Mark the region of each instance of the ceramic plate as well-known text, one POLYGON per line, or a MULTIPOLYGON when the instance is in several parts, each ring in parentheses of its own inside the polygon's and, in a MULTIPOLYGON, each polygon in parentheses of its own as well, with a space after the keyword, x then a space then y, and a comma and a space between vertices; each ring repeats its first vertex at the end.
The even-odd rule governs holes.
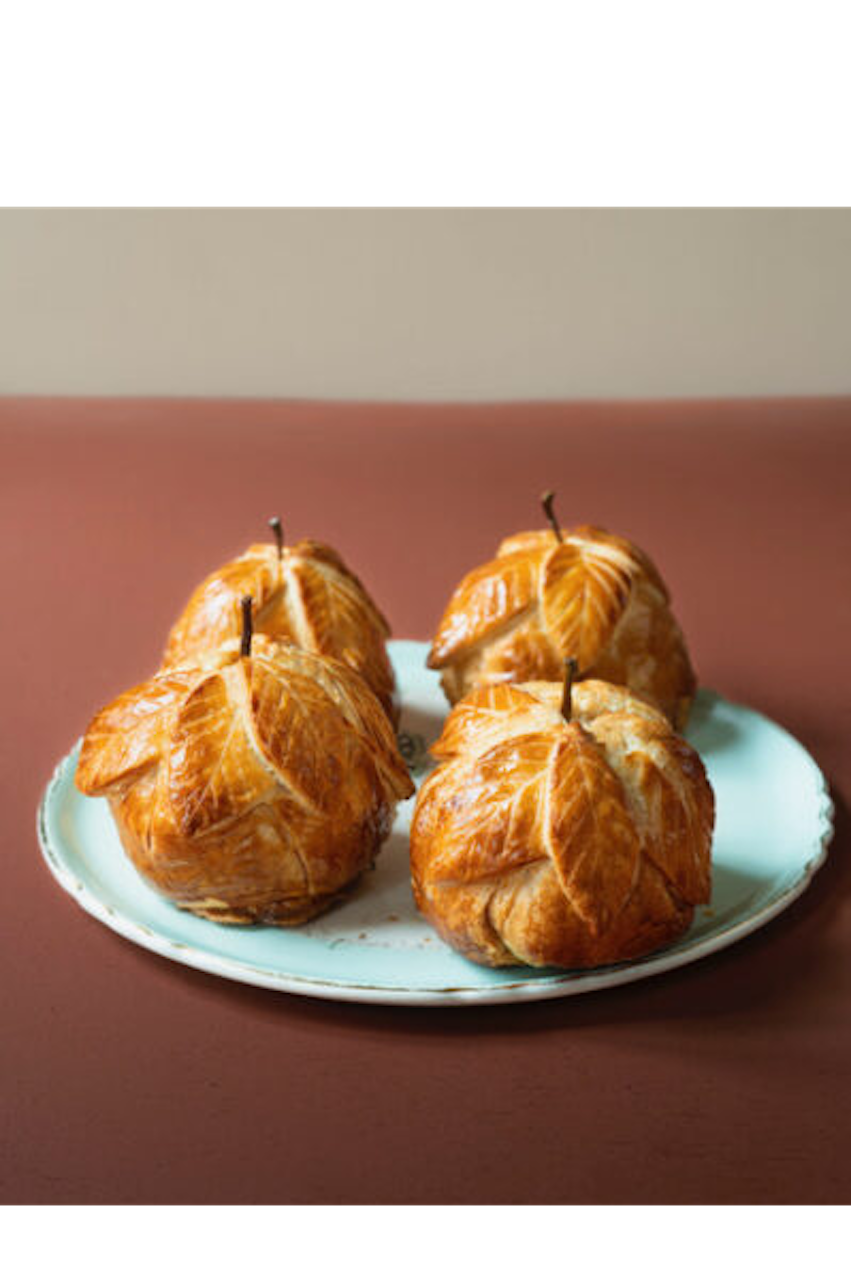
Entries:
MULTIPOLYGON (((697 911, 692 928, 678 943, 641 961, 581 972, 516 968, 491 971, 468 962, 444 945, 414 907, 408 879, 407 840, 413 799, 400 806, 392 835, 373 870, 363 878, 350 900, 310 924, 294 930, 219 925, 194 917, 166 903, 140 879, 122 850, 105 800, 81 796, 73 784, 79 745, 60 763, 43 797, 38 822, 40 844, 51 870, 64 889, 88 912, 130 940, 183 964, 246 983, 325 998, 373 1003, 441 1005, 530 1001, 573 994, 623 984, 684 965, 727 946, 766 923, 801 894, 824 859, 831 834, 832 806, 823 777, 809 754, 783 729, 755 712, 703 689, 697 699, 687 735, 706 763, 717 801, 712 903, 697 911)), ((438 736, 447 708, 435 674, 425 668, 426 644, 399 640, 390 646, 402 703, 400 745, 418 784, 430 767, 426 746, 438 736)))

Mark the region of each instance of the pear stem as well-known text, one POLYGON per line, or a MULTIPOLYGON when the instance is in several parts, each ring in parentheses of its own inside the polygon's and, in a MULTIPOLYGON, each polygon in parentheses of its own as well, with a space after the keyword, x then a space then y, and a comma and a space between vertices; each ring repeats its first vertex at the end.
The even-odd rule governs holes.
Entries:
POLYGON ((253 601, 251 595, 246 595, 241 599, 242 617, 242 628, 241 647, 240 652, 242 657, 249 657, 251 653, 253 630, 252 607, 253 601))
POLYGON ((269 519, 268 523, 273 532, 277 546, 278 558, 281 559, 283 550, 284 536, 281 520, 277 515, 269 519))
POLYGON ((565 659, 565 671, 561 712, 565 721, 570 722, 572 717, 572 687, 578 673, 578 661, 573 657, 565 659))
POLYGON ((558 542, 563 543, 563 535, 557 519, 554 512, 553 506, 555 495, 553 491, 546 491, 541 498, 542 505, 547 519, 558 542))

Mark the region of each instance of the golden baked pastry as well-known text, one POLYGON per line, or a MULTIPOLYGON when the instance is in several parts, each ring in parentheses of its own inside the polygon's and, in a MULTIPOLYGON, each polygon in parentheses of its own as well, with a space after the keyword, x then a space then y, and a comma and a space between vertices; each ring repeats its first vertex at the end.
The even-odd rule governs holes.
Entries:
POLYGON ((391 629, 364 587, 332 548, 307 538, 291 546, 285 545, 279 519, 270 520, 276 543, 251 545, 245 553, 209 575, 196 589, 170 632, 162 665, 181 665, 239 633, 240 601, 247 594, 254 598, 254 631, 279 641, 288 641, 310 651, 341 660, 363 677, 395 724, 394 677, 385 645, 391 629))
POLYGON ((663 711, 677 728, 684 728, 697 684, 683 637, 670 609, 668 592, 653 564, 641 550, 625 539, 590 526, 561 529, 552 514, 552 494, 543 499, 552 530, 520 533, 501 542, 496 558, 467 574, 453 594, 433 642, 427 665, 442 672, 441 684, 451 704, 478 686, 532 680, 560 680, 565 658, 576 656, 581 677, 597 678, 626 686, 663 711))
POLYGON ((431 753, 441 762, 419 791, 411 831, 411 882, 418 905, 446 942, 474 961, 488 966, 523 965, 586 968, 634 959, 669 944, 690 926, 695 904, 709 901, 714 799, 701 760, 661 714, 620 687, 590 679, 572 688, 572 707, 562 708, 562 686, 545 682, 482 687, 454 706, 431 753))
POLYGON ((200 655, 194 664, 165 670, 117 698, 92 719, 84 739, 75 781, 82 792, 107 797, 125 850, 144 879, 179 907, 217 922, 295 925, 310 919, 341 897, 372 862, 389 831, 397 801, 414 791, 388 720, 366 684, 343 663, 259 636, 240 647, 237 641, 200 655))

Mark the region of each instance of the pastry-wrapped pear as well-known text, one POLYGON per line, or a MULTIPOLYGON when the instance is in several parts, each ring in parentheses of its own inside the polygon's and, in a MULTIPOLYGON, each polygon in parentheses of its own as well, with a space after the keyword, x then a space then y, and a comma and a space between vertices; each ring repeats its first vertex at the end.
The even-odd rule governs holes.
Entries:
POLYGON ((254 544, 242 555, 213 572, 198 586, 171 630, 163 660, 163 666, 182 665, 238 634, 241 598, 250 594, 254 601, 254 632, 278 641, 288 641, 310 651, 342 661, 362 676, 392 719, 398 718, 394 702, 394 676, 385 645, 390 633, 389 625, 364 587, 332 548, 308 538, 285 546, 278 520, 272 521, 277 543, 254 544))
POLYGON ((670 609, 668 592, 654 565, 642 551, 625 539, 588 525, 564 530, 554 523, 553 530, 522 533, 503 540, 494 559, 466 575, 454 592, 434 638, 428 662, 442 673, 442 686, 451 703, 480 686, 538 680, 560 680, 566 657, 576 656, 581 678, 596 678, 623 685, 664 712, 676 728, 684 728, 697 685, 682 633, 670 609))
POLYGON ((93 718, 84 739, 75 780, 83 793, 107 797, 125 850, 142 876, 177 906, 217 922, 295 925, 310 919, 345 894, 375 858, 390 829, 397 801, 414 790, 385 714, 367 685, 346 664, 260 636, 241 649, 238 640, 199 655, 190 664, 165 670, 116 699, 93 718))
POLYGON ((419 791, 411 831, 412 882, 417 905, 446 941, 472 960, 490 966, 523 965, 586 968, 637 958, 672 942, 688 928, 696 904, 709 901, 714 800, 701 760, 661 714, 623 688, 590 679, 575 686, 566 706, 561 684, 534 682, 519 686, 485 686, 456 704, 432 753, 440 763, 419 791))

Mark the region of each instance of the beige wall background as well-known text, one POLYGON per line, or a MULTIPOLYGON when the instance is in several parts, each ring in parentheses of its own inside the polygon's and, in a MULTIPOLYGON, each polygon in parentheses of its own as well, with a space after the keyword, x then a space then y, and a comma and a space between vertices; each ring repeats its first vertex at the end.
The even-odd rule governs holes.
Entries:
POLYGON ((0 393, 190 395, 440 400, 819 394, 851 393, 851 214, 848 210, 198 209, 0 209, 0 393))

